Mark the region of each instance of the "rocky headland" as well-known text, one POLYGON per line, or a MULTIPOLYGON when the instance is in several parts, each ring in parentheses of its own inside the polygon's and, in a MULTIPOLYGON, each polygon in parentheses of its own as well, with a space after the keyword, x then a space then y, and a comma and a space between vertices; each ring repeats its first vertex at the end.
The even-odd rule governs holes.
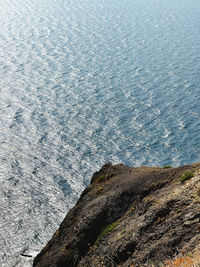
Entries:
POLYGON ((92 176, 90 185, 84 190, 77 203, 69 212, 51 239, 34 260, 34 267, 76 267, 101 267, 122 266, 126 267, 147 266, 200 266, 200 254, 198 250, 200 243, 200 163, 174 168, 167 166, 162 168, 154 167, 141 167, 133 168, 120 164, 114 166, 108 163, 92 176))

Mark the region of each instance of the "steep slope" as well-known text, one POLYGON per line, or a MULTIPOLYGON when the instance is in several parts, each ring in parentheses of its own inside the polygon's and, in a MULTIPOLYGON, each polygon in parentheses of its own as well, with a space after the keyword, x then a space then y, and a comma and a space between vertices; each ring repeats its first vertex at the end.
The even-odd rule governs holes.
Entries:
POLYGON ((113 266, 141 266, 145 264, 149 267, 150 262, 163 263, 168 259, 179 256, 194 251, 200 243, 200 163, 176 168, 142 167, 134 168, 128 167, 121 164, 114 166, 110 164, 104 165, 101 170, 93 175, 90 185, 85 189, 77 203, 69 212, 52 238, 46 246, 34 260, 34 266, 85 267, 104 266, 108 267, 113 266))

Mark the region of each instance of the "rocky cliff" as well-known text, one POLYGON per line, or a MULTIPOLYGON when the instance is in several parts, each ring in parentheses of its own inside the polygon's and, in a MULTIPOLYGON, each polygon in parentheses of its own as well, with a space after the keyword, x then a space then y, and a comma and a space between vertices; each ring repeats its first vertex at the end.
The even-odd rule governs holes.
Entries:
POLYGON ((45 247, 35 259, 33 266, 60 267, 96 267, 127 266, 125 267, 142 266, 182 266, 181 263, 186 262, 186 266, 191 266, 200 259, 198 249, 200 241, 200 163, 174 168, 167 166, 163 168, 153 167, 143 167, 133 168, 122 165, 115 165, 107 164, 98 172, 93 175, 90 185, 85 189, 77 203, 69 212, 52 238, 45 247), (181 265, 172 265, 178 263, 181 265))

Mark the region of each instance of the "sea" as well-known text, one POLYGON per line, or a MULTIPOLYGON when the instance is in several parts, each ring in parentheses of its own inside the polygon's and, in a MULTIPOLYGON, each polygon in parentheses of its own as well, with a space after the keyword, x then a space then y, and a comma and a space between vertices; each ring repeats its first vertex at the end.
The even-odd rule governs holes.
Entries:
POLYGON ((161 166, 166 165, 177 166, 200 161, 200 0, 45 0, 0 0, 0 7, 0 267, 27 267, 32 265, 32 260, 51 237, 69 210, 76 202, 81 193, 89 183, 93 173, 108 161, 114 164, 123 163, 130 166, 161 166))

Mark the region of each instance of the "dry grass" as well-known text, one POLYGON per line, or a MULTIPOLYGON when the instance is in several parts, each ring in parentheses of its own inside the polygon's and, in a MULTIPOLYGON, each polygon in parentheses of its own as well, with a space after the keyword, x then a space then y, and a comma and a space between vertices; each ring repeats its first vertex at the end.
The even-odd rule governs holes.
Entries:
POLYGON ((189 257, 181 257, 179 258, 178 258, 174 260, 167 260, 164 265, 166 267, 177 267, 175 266, 184 267, 192 267, 194 264, 193 260, 189 257))
POLYGON ((198 266, 200 267, 200 250, 198 249, 196 249, 190 256, 186 256, 178 257, 173 260, 167 260, 164 265, 166 267, 198 267, 198 266))

